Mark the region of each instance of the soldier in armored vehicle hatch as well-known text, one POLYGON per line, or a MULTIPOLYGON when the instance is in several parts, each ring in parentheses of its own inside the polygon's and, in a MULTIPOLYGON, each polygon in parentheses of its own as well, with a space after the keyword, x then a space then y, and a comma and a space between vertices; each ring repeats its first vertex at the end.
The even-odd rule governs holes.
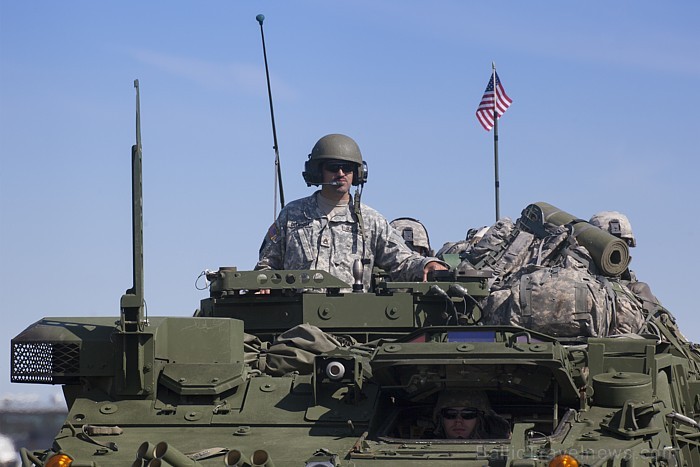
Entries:
POLYGON ((360 202, 361 191, 367 179, 367 166, 355 141, 347 136, 339 134, 331 134, 323 137, 316 143, 309 155, 302 174, 307 185, 322 186, 320 190, 307 197, 292 202, 285 206, 267 232, 255 269, 282 269, 293 270, 316 269, 324 270, 349 284, 354 282, 352 271, 354 262, 359 259, 363 267, 362 276, 364 291, 369 289, 372 269, 375 264, 388 272, 393 280, 414 281, 426 280, 429 271, 447 269, 446 264, 436 258, 430 257, 425 258, 410 250, 385 218, 375 210, 360 202), (351 186, 358 186, 354 199, 350 195, 351 186))
POLYGON ((494 412, 491 408, 489 400, 485 392, 477 390, 446 390, 440 394, 434 408, 433 418, 435 425, 434 438, 457 439, 502 439, 509 438, 511 432, 509 423, 505 419, 494 412))

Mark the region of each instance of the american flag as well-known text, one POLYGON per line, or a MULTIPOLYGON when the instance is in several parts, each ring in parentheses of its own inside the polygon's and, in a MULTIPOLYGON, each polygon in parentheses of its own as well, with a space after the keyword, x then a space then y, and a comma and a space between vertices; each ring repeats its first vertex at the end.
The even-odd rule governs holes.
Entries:
MULTIPOLYGON (((479 122, 487 132, 494 126, 494 91, 493 74, 492 74, 480 103, 476 112, 476 116, 479 122)), ((497 97, 495 109, 499 119, 513 101, 508 97, 496 72, 495 74, 496 78, 496 97, 497 97)))

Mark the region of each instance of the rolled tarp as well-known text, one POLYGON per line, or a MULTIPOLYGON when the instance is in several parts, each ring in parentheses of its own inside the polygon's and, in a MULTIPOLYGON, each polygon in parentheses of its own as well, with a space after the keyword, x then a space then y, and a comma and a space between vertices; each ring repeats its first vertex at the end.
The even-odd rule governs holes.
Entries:
POLYGON ((598 227, 593 225, 588 222, 559 209, 552 205, 544 202, 538 202, 530 205, 521 213, 532 221, 547 222, 558 226, 570 224, 573 226, 573 234, 579 244, 587 249, 601 273, 607 276, 619 276, 626 270, 631 259, 627 243, 623 240, 598 227))

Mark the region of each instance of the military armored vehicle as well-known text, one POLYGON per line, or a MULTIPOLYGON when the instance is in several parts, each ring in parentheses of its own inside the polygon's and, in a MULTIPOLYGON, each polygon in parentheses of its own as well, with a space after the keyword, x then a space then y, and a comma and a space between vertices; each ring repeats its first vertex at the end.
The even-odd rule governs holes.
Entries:
MULTIPOLYGON (((549 335, 522 323, 483 324, 497 269, 476 267, 461 255, 445 255, 451 270, 435 272, 427 282, 394 282, 378 275, 370 292, 346 283, 323 271, 246 271, 227 266, 206 274, 209 292, 193 317, 145 317, 144 309, 142 243, 141 147, 139 134, 132 150, 133 284, 121 298, 119 317, 47 317, 33 324, 11 341, 11 378, 13 382, 62 385, 69 411, 52 444, 42 451, 20 449, 22 466, 126 466, 372 466, 481 465, 522 467, 629 466, 700 466, 700 358, 694 346, 679 334, 671 314, 659 306, 644 311, 644 327, 634 334, 549 335), (493 412, 508 423, 508 433, 495 438, 447 438, 436 430, 435 404, 444 391, 485 394, 493 412), (258 289, 268 289, 270 294, 254 294, 258 289)), ((569 233, 588 246, 595 261, 611 260, 613 268, 625 261, 623 246, 606 250, 611 241, 587 238, 585 222, 540 202, 527 207, 518 228, 536 234, 549 224, 570 225, 569 233)))

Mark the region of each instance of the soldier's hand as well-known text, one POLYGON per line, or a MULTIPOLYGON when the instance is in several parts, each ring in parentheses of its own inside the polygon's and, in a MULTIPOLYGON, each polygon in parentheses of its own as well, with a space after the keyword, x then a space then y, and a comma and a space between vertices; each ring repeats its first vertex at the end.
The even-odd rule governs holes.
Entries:
POLYGON ((423 282, 426 282, 428 277, 428 273, 432 271, 441 270, 448 270, 448 268, 441 263, 436 261, 430 261, 424 268, 423 273, 424 271, 423 282))

